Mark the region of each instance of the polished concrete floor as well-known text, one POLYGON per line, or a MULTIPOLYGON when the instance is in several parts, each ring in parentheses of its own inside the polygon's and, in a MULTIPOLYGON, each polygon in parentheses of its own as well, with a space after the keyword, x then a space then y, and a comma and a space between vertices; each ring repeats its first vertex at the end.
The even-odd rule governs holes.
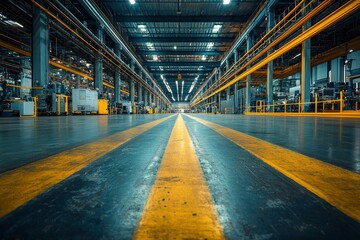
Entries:
MULTIPOLYGON (((359 211, 360 207, 360 121, 356 119, 333 119, 305 117, 256 117, 237 115, 158 115, 71 116, 67 117, 11 118, 0 118, 0 239, 130 239, 135 238, 142 227, 147 225, 144 215, 148 211, 152 197, 157 188, 169 189, 171 184, 181 185, 184 179, 173 179, 179 171, 196 171, 194 163, 176 168, 177 161, 185 161, 184 157, 177 159, 177 152, 166 154, 171 149, 183 152, 186 136, 174 135, 174 129, 179 128, 177 134, 188 131, 189 139, 206 185, 201 192, 210 191, 210 204, 200 205, 214 209, 215 214, 211 218, 220 223, 220 235, 209 235, 209 239, 360 239, 359 211), (295 161, 294 169, 302 164, 299 159, 308 158, 320 167, 308 166, 309 171, 293 179, 286 171, 296 173, 296 169, 282 170, 267 160, 268 150, 261 140, 297 154, 295 160, 285 154, 278 156, 282 162, 295 161), (311 187, 301 176, 311 175, 313 170, 321 171, 321 166, 330 167, 331 171, 323 173, 329 178, 327 188, 335 188, 328 194, 311 187), (349 184, 344 179, 339 185, 336 176, 349 175, 349 184), (164 160, 168 164, 175 163, 170 171, 163 168, 164 160), (343 190, 349 194, 343 198, 334 192, 343 190), (248 146, 244 139, 254 140, 254 146, 248 146), (158 183, 160 171, 167 176, 158 183), (38 184, 52 178, 57 175, 55 179, 44 185, 38 184), (235 140, 226 134, 241 134, 235 140), (332 197, 339 199, 340 204, 332 202, 332 197), (347 209, 348 202, 354 206, 347 209), (57 170, 51 172, 52 165, 57 170)), ((204 239, 197 228, 185 229, 190 218, 200 218, 200 211, 189 216, 175 212, 170 213, 177 221, 166 220, 167 227, 157 229, 167 234, 154 233, 146 235, 148 239, 204 239), (176 221, 181 222, 175 228, 171 224, 176 221), (171 234, 170 229, 176 229, 176 234, 171 234)), ((188 192, 196 198, 199 190, 180 189, 175 195, 180 198, 188 192)), ((160 218, 165 218, 164 212, 173 210, 161 209, 160 218)), ((204 236, 211 233, 204 226, 204 236)), ((182 209, 175 203, 172 209, 182 209)), ((192 205, 190 201, 182 203, 192 205)), ((164 198, 158 202, 169 200, 164 198)))

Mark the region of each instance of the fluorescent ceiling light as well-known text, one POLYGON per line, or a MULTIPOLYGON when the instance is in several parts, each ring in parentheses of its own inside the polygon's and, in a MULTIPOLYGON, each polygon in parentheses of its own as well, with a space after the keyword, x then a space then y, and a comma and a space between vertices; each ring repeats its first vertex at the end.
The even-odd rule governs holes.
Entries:
POLYGON ((146 30, 146 25, 138 25, 138 28, 141 30, 139 31, 146 32, 147 28, 146 30))
POLYGON ((5 20, 7 21, 3 21, 6 23, 13 26, 17 26, 23 28, 23 25, 22 25, 17 22, 10 20, 5 20))
POLYGON ((230 2, 230 0, 224 0, 223 3, 225 5, 229 4, 230 2))
POLYGON ((298 54, 292 58, 292 60, 296 58, 301 56, 301 53, 298 54))
POLYGON ((135 0, 129 0, 130 4, 132 4, 132 5, 136 3, 135 0))
POLYGON ((214 25, 213 29, 212 30, 213 33, 218 33, 222 26, 223 25, 214 25))
POLYGON ((207 48, 210 49, 215 45, 213 44, 215 43, 211 42, 207 44, 207 48))

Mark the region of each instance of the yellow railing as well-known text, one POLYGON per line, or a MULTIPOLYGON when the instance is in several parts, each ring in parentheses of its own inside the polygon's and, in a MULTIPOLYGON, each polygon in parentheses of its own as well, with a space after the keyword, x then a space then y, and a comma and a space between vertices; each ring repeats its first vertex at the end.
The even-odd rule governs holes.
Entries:
POLYGON ((314 113, 337 112, 341 113, 345 110, 360 111, 360 102, 358 101, 352 103, 355 104, 350 106, 350 102, 343 100, 343 92, 340 92, 340 98, 332 100, 323 100, 319 101, 317 95, 315 97, 315 101, 302 103, 300 101, 295 103, 289 103, 285 101, 280 104, 275 104, 275 101, 271 104, 264 104, 264 101, 260 100, 257 101, 255 106, 242 107, 244 108, 240 109, 245 111, 243 112, 262 113, 303 113, 301 112, 314 113))

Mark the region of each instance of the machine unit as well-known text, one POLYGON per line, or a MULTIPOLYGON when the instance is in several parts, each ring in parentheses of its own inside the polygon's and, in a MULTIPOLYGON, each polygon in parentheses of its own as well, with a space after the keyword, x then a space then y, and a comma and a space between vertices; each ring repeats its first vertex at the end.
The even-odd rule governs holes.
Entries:
POLYGON ((34 116, 34 102, 12 102, 11 105, 11 110, 14 110, 19 111, 19 115, 22 116, 34 116))
POLYGON ((99 99, 98 102, 98 114, 102 115, 106 115, 109 114, 108 100, 103 99, 99 99))
POLYGON ((83 113, 83 114, 95 112, 96 114, 98 111, 98 93, 95 91, 87 89, 72 89, 72 112, 75 113, 83 113))

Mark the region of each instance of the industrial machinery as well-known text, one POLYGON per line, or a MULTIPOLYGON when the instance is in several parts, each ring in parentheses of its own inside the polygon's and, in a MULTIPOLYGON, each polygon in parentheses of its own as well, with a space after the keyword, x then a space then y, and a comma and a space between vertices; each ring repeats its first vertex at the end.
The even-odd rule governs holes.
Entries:
POLYGON ((36 94, 38 100, 37 104, 37 108, 39 115, 68 115, 68 110, 69 98, 65 93, 65 86, 62 84, 57 82, 53 82, 48 85, 43 89, 41 89, 39 93, 38 91, 36 94))
POLYGON ((95 91, 87 89, 72 89, 72 113, 75 114, 97 114, 98 112, 99 106, 98 97, 98 93, 95 91))
POLYGON ((132 113, 132 109, 131 102, 127 101, 122 101, 122 113, 126 113, 128 114, 132 113))

